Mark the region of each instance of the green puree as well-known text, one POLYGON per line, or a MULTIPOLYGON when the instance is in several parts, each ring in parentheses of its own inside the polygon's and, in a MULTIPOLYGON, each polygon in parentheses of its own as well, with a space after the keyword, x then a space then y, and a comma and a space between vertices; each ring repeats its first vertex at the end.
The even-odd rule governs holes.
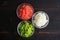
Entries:
POLYGON ((20 23, 22 24, 19 25, 19 31, 20 35, 24 37, 28 37, 31 36, 34 30, 34 28, 32 24, 28 21, 24 21, 20 23))

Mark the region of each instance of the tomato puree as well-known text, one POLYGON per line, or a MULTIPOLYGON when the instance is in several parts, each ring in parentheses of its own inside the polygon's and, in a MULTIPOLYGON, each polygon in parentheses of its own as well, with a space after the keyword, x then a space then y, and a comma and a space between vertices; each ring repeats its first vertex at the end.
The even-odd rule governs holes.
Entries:
POLYGON ((17 10, 18 14, 18 17, 23 20, 27 20, 31 18, 33 14, 33 8, 30 4, 24 3, 23 4, 19 6, 17 10))

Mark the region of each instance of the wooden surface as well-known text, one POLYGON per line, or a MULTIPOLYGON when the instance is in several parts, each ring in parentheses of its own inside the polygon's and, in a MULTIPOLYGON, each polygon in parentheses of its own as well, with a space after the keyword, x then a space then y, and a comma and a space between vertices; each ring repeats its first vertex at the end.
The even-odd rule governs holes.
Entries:
POLYGON ((0 1, 0 40, 60 40, 60 0, 9 0, 11 1, 7 0, 5 1, 0 1), (19 20, 19 19, 16 14, 16 10, 17 6, 21 4, 21 3, 25 3, 23 2, 29 3, 33 6, 35 11, 33 12, 40 11, 45 11, 49 16, 49 24, 46 28, 42 29, 39 29, 35 28, 35 32, 32 36, 28 38, 24 38, 20 36, 17 34, 17 29, 16 31, 18 23, 22 20, 19 20))

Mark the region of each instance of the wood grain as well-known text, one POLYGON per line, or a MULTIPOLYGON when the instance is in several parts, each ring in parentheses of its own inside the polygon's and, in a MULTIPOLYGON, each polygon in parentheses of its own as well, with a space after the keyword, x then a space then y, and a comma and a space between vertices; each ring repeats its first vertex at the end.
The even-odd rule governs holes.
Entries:
MULTIPOLYGON (((60 0, 3 0, 5 1, 0 1, 0 40, 60 40, 60 0), (35 32, 32 37, 26 38, 22 38, 24 37, 19 36, 16 30, 18 23, 22 21, 17 17, 16 12, 16 10, 19 4, 20 6, 21 3, 25 3, 24 2, 31 4, 34 8, 34 13, 37 11, 45 11, 49 16, 49 24, 46 28, 42 29, 36 29, 35 32)), ((30 20, 29 19, 29 21, 30 21, 30 20)))

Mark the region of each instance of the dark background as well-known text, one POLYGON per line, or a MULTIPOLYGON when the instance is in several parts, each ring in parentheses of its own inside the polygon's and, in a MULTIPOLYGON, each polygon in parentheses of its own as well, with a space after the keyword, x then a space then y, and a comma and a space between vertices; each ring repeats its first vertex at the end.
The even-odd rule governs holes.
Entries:
POLYGON ((0 0, 0 40, 60 40, 60 0, 9 0, 11 1, 7 0, 3 0, 5 1, 1 0, 3 1, 0 0), (21 21, 17 16, 16 13, 17 6, 21 4, 22 3, 26 3, 24 2, 31 4, 34 8, 34 12, 39 11, 45 11, 49 16, 49 20, 50 18, 49 24, 46 28, 42 29, 39 29, 35 28, 35 32, 32 36, 28 38, 24 38, 18 35, 16 30, 17 28, 18 23, 21 21))

